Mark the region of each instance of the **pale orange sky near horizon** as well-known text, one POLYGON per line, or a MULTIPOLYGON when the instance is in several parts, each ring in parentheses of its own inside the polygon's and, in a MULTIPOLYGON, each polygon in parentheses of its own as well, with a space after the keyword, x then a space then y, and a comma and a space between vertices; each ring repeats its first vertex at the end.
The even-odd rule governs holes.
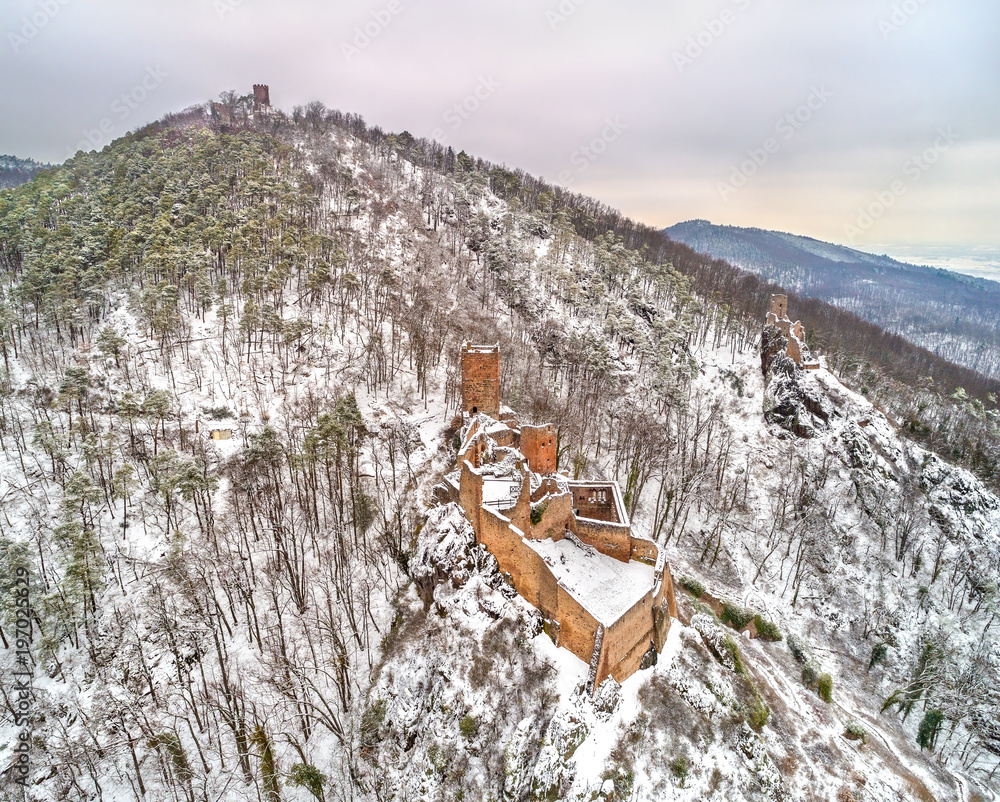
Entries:
POLYGON ((511 1, 501 6, 479 0, 379 0, 339 4, 253 0, 179 0, 161 8, 118 0, 7 0, 0 11, 0 152, 59 162, 89 140, 99 146, 151 120, 232 89, 248 93, 253 82, 270 84, 273 104, 286 110, 313 100, 363 115, 371 124, 440 139, 476 155, 568 185, 651 225, 666 226, 688 219, 783 230, 850 245, 931 243, 1000 248, 1000 102, 999 4, 992 0, 823 0, 809 5, 785 0, 725 0, 616 4, 606 0, 511 1))

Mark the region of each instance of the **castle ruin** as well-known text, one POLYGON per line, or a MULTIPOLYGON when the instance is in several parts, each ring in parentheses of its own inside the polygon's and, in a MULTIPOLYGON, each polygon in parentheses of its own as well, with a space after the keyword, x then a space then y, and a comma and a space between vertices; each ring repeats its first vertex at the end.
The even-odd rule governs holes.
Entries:
POLYGON ((266 113, 270 111, 271 107, 269 95, 269 85, 253 84, 253 94, 254 98, 253 105, 253 111, 256 113, 266 113))
POLYGON ((816 370, 820 368, 820 362, 812 357, 808 348, 803 327, 800 321, 791 322, 788 316, 788 299, 786 295, 771 295, 770 310, 767 315, 766 324, 775 326, 780 330, 787 341, 786 353, 798 366, 808 370, 816 370))
POLYGON ((499 397, 500 347, 464 344, 462 349, 462 429, 457 472, 448 477, 448 485, 473 527, 477 541, 489 549, 520 595, 542 613, 546 630, 557 645, 569 650, 590 666, 586 688, 592 693, 609 676, 621 683, 641 667, 651 665, 662 650, 677 609, 670 569, 654 541, 634 535, 619 485, 612 481, 575 481, 557 471, 558 437, 553 425, 523 426, 512 409, 501 406, 499 397))

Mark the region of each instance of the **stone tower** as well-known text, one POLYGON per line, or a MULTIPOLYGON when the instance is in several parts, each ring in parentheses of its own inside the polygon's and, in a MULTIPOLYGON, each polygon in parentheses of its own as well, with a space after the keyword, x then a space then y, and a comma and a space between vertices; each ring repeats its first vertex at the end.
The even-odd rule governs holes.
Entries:
POLYGON ((776 321, 787 318, 787 313, 788 301, 786 295, 772 295, 771 300, 770 315, 774 315, 776 321))
POLYGON ((526 458, 530 468, 533 472, 543 475, 555 473, 557 469, 557 447, 558 439, 555 426, 551 424, 547 424, 540 426, 522 425, 520 429, 519 449, 526 458))
POLYGON ((782 333, 788 341, 787 354, 798 365, 808 370, 817 370, 821 365, 817 360, 813 359, 805 342, 806 338, 803 326, 800 321, 792 322, 788 317, 788 300, 786 295, 772 295, 770 301, 770 310, 767 316, 767 324, 776 326, 782 333))
POLYGON ((253 84, 254 104, 254 111, 258 111, 270 109, 269 89, 269 85, 261 85, 253 84))
POLYGON ((468 414, 484 413, 499 419, 500 398, 500 355, 499 346, 472 345, 467 342, 463 344, 461 358, 462 380, 462 412, 468 414))

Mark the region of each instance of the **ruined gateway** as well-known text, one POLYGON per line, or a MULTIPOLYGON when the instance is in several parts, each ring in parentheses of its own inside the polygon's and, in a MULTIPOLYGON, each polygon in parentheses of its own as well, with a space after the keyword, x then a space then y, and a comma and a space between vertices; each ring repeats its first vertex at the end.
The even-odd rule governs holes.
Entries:
POLYGON ((553 641, 589 664, 588 689, 591 693, 609 676, 621 683, 662 650, 677 609, 671 572, 654 541, 632 535, 629 518, 617 482, 572 480, 557 471, 557 436, 553 425, 521 425, 514 411, 501 406, 499 394, 500 346, 463 345, 462 382, 463 424, 457 472, 449 477, 449 484, 475 531, 477 541, 488 548, 521 596, 541 612, 553 641))

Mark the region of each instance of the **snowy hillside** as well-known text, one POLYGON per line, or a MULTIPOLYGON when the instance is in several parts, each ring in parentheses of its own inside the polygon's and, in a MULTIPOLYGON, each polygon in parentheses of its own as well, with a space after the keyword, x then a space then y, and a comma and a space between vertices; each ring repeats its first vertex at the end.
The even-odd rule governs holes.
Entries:
POLYGON ((20 800, 18 737, 28 732, 26 799, 336 800, 417 799, 989 799, 998 797, 1000 502, 975 476, 916 446, 867 400, 824 371, 805 375, 776 360, 762 373, 758 322, 737 320, 722 299, 697 299, 686 276, 604 231, 580 235, 573 198, 538 190, 522 175, 366 127, 359 119, 311 107, 252 126, 221 128, 195 109, 0 195, 0 447, 0 578, 5 678, 17 668, 19 572, 31 575, 30 695, 25 710, 7 682, 0 731, 0 794, 20 800), (574 474, 618 479, 637 534, 657 540, 682 585, 681 618, 657 665, 589 697, 578 692, 588 667, 549 640, 536 613, 513 592, 454 506, 436 506, 434 487, 454 468, 459 347, 464 339, 501 344, 503 400, 530 422, 558 425, 560 465, 574 474))
MULTIPOLYGON (((619 690, 610 683, 592 701, 582 692, 588 666, 567 652, 554 649, 537 614, 506 585, 455 506, 433 511, 419 538, 415 561, 429 579, 402 597, 394 640, 372 693, 364 738, 374 783, 408 797, 440 798, 463 790, 471 796, 588 799, 613 787, 618 799, 975 799, 974 786, 944 765, 994 771, 997 761, 991 750, 965 751, 975 732, 989 739, 997 700, 993 687, 1000 655, 994 633, 995 595, 986 603, 961 572, 996 562, 1000 541, 1000 504, 974 478, 904 441, 881 413, 825 371, 798 376, 829 420, 816 419, 816 435, 805 442, 764 421, 761 402, 765 392, 756 354, 698 349, 702 372, 691 388, 693 403, 714 404, 728 412, 716 435, 728 465, 702 487, 682 530, 665 538, 675 571, 690 588, 693 576, 738 611, 752 609, 780 626, 784 641, 739 638, 706 603, 684 593, 685 628, 676 630, 658 665, 633 677, 619 690), (915 741, 928 711, 949 706, 958 724, 941 732, 937 748, 946 763, 926 759, 915 741), (833 679, 829 704, 814 687, 825 673, 833 679), (726 632, 743 655, 737 664, 726 659, 726 632), (933 533, 930 519, 949 522, 933 533), (923 492, 906 494, 911 481, 923 492)), ((640 505, 647 527, 656 527, 649 505, 640 505)))

